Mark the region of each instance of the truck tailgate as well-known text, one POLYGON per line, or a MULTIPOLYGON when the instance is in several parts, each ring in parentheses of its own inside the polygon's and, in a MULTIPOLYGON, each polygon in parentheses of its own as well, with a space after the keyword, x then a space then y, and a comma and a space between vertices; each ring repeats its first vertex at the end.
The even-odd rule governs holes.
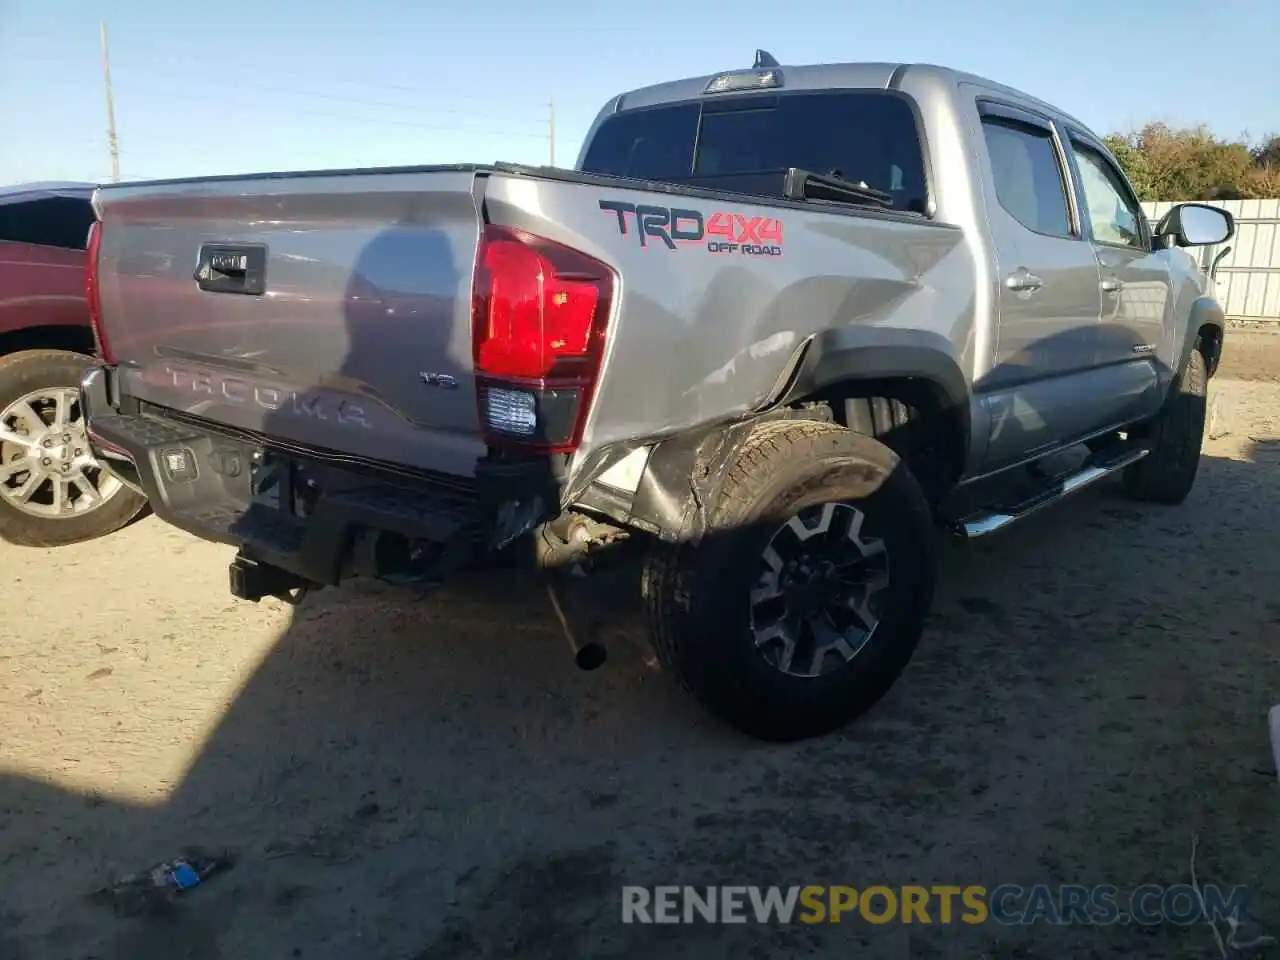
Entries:
POLYGON ((470 335, 470 287, 480 228, 475 172, 467 170, 241 177, 103 188, 97 198, 102 234, 98 274, 102 334, 107 352, 118 365, 122 390, 138 399, 229 426, 410 467, 470 475, 483 448, 476 407, 470 335))

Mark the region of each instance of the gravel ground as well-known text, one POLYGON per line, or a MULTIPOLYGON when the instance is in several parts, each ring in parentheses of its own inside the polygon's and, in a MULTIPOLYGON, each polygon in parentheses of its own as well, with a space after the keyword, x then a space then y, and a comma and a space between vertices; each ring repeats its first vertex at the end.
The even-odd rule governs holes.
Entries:
POLYGON ((464 583, 424 599, 372 584, 314 596, 299 608, 238 603, 225 592, 228 552, 147 520, 103 541, 50 552, 0 546, 0 564, 14 582, 0 598, 0 958, 52 958, 554 958, 884 957, 888 958, 1218 957, 1208 926, 1004 927, 995 925, 641 926, 620 923, 621 884, 1107 884, 1185 883, 1192 835, 1200 835, 1199 880, 1249 885, 1263 927, 1280 931, 1280 850, 1275 833, 1280 797, 1269 751, 1265 711, 1280 698, 1280 547, 1280 336, 1233 330, 1216 393, 1219 417, 1190 502, 1174 509, 1133 505, 1107 484, 987 542, 949 548, 933 620, 912 667, 876 710, 844 733, 786 748, 748 742, 710 720, 651 666, 637 614, 602 588, 609 663, 592 674, 575 670, 542 593, 510 577, 464 583), (131 917, 91 896, 97 887, 194 847, 234 849, 238 861, 169 908, 131 917))

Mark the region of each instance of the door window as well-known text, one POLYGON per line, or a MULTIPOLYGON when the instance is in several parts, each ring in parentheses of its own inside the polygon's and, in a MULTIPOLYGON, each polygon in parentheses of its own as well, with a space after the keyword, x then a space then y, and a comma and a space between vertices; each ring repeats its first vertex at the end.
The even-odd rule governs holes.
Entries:
POLYGON ((1064 173, 1050 131, 998 117, 983 117, 983 133, 991 163, 999 203, 1007 212, 1030 230, 1048 236, 1071 237, 1064 173))
POLYGON ((1142 248, 1145 244, 1142 226, 1142 213, 1111 164, 1099 152, 1073 141, 1086 204, 1094 238, 1099 243, 1142 248))

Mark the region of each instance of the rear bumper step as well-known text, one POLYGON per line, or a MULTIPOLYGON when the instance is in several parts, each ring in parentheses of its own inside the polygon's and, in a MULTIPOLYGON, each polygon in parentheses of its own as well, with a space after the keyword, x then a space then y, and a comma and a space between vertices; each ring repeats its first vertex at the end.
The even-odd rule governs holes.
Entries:
POLYGON ((1136 447, 1089 458, 1078 470, 1057 479, 1048 487, 1017 503, 981 511, 957 523, 953 531, 964 539, 975 539, 998 531, 1037 512, 1044 507, 1059 501, 1119 471, 1145 457, 1150 451, 1144 447, 1136 447))
POLYGON ((513 528, 513 516, 526 530, 549 518, 544 513, 559 506, 559 493, 544 461, 489 466, 480 460, 475 478, 384 475, 369 467, 336 466, 321 453, 305 454, 271 448, 269 438, 262 441, 173 417, 118 396, 112 367, 96 367, 82 380, 81 399, 91 446, 113 472, 145 495, 157 517, 202 539, 232 544, 240 550, 230 572, 232 594, 248 599, 284 595, 294 588, 335 585, 349 576, 380 576, 413 579, 442 576, 525 531, 513 528))

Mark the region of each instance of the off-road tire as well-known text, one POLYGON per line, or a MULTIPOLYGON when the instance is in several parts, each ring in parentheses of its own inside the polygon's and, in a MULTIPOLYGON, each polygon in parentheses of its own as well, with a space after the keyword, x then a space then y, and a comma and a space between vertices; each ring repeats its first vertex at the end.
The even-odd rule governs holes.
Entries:
POLYGON ((1176 377, 1163 407, 1154 419, 1137 431, 1138 438, 1150 444, 1150 453, 1124 470, 1123 481, 1126 493, 1136 500, 1169 505, 1181 504, 1193 488, 1198 469, 1207 416, 1207 371, 1205 358, 1197 345, 1176 377))
POLYGON ((823 734, 847 724, 873 706, 904 670, 918 643, 934 590, 936 536, 927 499, 901 459, 880 442, 826 422, 784 421, 760 427, 725 475, 719 499, 710 509, 709 532, 695 545, 654 544, 646 560, 641 585, 658 660, 709 710, 740 731, 763 740, 785 742, 823 734), (878 625, 855 658, 820 676, 800 679, 770 665, 757 649, 750 628, 750 593, 759 575, 760 558, 774 531, 806 506, 835 502, 851 503, 861 510, 888 552, 890 576, 878 625))
MULTIPOLYGON (((20 546, 43 547, 62 546, 98 538, 120 529, 140 514, 146 508, 146 500, 125 486, 99 507, 78 515, 63 518, 31 516, 0 497, 0 538, 20 546)), ((24 395, 43 388, 77 387, 93 360, 85 355, 63 350, 28 350, 0 357, 0 411, 24 395)))

